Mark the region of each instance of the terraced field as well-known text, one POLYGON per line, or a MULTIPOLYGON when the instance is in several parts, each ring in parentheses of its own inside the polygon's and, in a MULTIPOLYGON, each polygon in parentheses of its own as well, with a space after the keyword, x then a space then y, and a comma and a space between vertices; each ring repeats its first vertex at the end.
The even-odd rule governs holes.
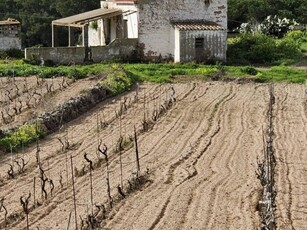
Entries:
MULTIPOLYGON (((135 90, 119 96, 105 100, 87 113, 63 126, 60 130, 39 141, 41 166, 44 170, 45 177, 54 182, 46 184, 47 200, 41 190, 40 174, 36 161, 37 149, 35 143, 17 155, 3 154, 0 160, 0 171, 1 179, 0 196, 5 198, 4 203, 8 213, 7 229, 26 229, 26 219, 20 204, 20 196, 31 194, 29 205, 30 209, 28 222, 30 229, 76 229, 72 177, 73 171, 78 229, 87 227, 86 219, 89 214, 103 212, 103 217, 99 229, 133 229, 137 230, 174 229, 260 229, 260 221, 258 205, 262 187, 256 176, 257 158, 263 157, 263 132, 268 126, 267 115, 269 99, 269 85, 251 83, 241 84, 217 82, 196 82, 157 85, 146 83, 141 85, 135 90), (129 185, 135 178, 137 169, 134 136, 134 125, 136 128, 141 175, 146 175, 146 181, 135 191, 128 193, 129 185), (7 178, 8 163, 23 156, 27 163, 25 172, 12 179, 7 178), (109 207, 106 178, 106 162, 97 149, 101 141, 108 149, 108 168, 111 196, 114 200, 112 208, 109 207), (94 163, 91 179, 88 164, 84 157, 84 152, 94 163), (124 139, 124 146, 119 154, 118 147, 120 136, 124 139), (58 139, 70 144, 63 147, 58 139), (125 195, 125 199, 120 195, 119 188, 125 195), (34 190, 37 203, 34 208, 34 190), (149 125, 144 131, 144 121, 149 125), (100 210, 103 204, 106 211, 100 210), (164 101, 173 102, 167 105, 164 101), (70 158, 74 164, 72 169, 70 158)), ((274 129, 274 145, 277 164, 275 175, 275 184, 277 192, 275 217, 278 229, 307 229, 307 207, 306 202, 307 174, 307 115, 304 106, 305 94, 303 85, 279 85, 275 86, 275 99, 273 123, 274 129)), ((4 228, 4 212, 0 212, 0 226, 4 228)), ((70 92, 72 96, 81 90, 80 86, 70 92)))

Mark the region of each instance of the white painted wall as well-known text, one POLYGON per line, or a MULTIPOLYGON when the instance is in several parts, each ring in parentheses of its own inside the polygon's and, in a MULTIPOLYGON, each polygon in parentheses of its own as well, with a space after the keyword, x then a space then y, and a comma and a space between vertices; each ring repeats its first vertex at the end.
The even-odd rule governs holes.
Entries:
POLYGON ((156 0, 146 1, 144 0, 139 2, 139 42, 145 44, 145 48, 144 52, 147 57, 163 55, 161 56, 166 57, 170 55, 174 56, 175 49, 175 45, 171 21, 174 20, 206 20, 215 22, 221 25, 227 30, 227 0, 215 0, 207 7, 204 0, 156 0))
MULTIPOLYGON (((120 9, 124 12, 123 15, 123 20, 127 20, 128 38, 138 38, 138 18, 137 7, 133 4, 128 4, 118 3, 106 1, 101 1, 101 8, 111 9, 113 8, 120 9)), ((89 26, 89 46, 102 46, 106 45, 104 28, 103 25, 103 20, 101 19, 99 20, 98 21, 98 29, 96 30, 89 26)), ((117 24, 115 18, 111 18, 111 41, 115 39, 116 37, 116 28, 117 24)))
POLYGON ((101 33, 102 27, 102 20, 97 20, 98 27, 95 30, 93 27, 93 22, 90 22, 88 33, 89 35, 89 46, 98 46, 105 45, 104 40, 104 35, 102 40, 102 36, 103 34, 101 33))
POLYGON ((175 29, 175 48, 174 61, 175 63, 180 62, 180 31, 177 29, 175 29))
POLYGON ((107 5, 108 8, 113 8, 120 9, 124 12, 123 15, 123 19, 128 21, 127 26, 128 24, 128 38, 138 38, 138 16, 137 9, 136 5, 127 3, 126 4, 122 3, 109 2, 101 1, 101 6, 104 7, 107 5))

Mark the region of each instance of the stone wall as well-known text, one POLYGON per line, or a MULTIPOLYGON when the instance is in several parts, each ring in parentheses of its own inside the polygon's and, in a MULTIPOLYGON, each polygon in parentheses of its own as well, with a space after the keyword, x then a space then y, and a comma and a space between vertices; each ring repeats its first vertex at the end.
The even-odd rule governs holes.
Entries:
POLYGON ((45 113, 38 117, 38 120, 41 120, 44 125, 45 131, 48 133, 55 131, 63 124, 68 122, 78 117, 92 108, 98 103, 106 99, 109 94, 107 90, 104 86, 98 84, 88 90, 85 94, 82 94, 65 102, 64 104, 58 106, 53 112, 45 113))
POLYGON ((56 47, 26 48, 25 53, 25 58, 28 59, 34 58, 38 60, 42 58, 45 60, 50 60, 57 64, 81 64, 89 60, 86 60, 86 56, 94 62, 109 61, 115 58, 123 59, 121 58, 127 58, 136 47, 138 40, 136 39, 117 39, 113 41, 113 42, 106 46, 95 46, 86 48, 84 47, 56 47))
POLYGON ((9 36, 0 35, 0 50, 17 49, 21 49, 21 39, 19 37, 15 37, 9 36))

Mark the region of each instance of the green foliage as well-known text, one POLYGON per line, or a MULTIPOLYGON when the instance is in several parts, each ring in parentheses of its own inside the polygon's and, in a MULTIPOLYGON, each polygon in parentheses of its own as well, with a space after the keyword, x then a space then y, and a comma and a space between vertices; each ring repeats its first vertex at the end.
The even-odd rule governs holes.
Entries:
POLYGON ((307 74, 306 71, 299 69, 291 68, 286 66, 280 65, 282 66, 274 66, 267 70, 260 70, 258 74, 257 75, 258 78, 266 82, 279 82, 294 83, 298 83, 302 84, 306 82, 307 78, 307 74))
POLYGON ((254 34, 246 33, 239 36, 235 38, 229 40, 227 53, 228 59, 228 63, 235 64, 269 64, 280 63, 286 59, 294 61, 299 59, 303 56, 299 49, 299 46, 293 39, 289 38, 279 39, 279 40, 269 36, 261 34, 254 34))
POLYGON ((44 130, 41 122, 38 122, 36 126, 36 124, 25 124, 14 131, 9 133, 4 137, 0 139, 0 148, 5 150, 8 151, 12 146, 12 150, 16 150, 22 147, 23 144, 25 146, 33 142, 38 138, 40 138, 44 136, 45 135, 45 131, 44 130))
POLYGON ((116 95, 121 93, 127 90, 129 90, 133 83, 132 79, 129 77, 127 75, 124 69, 118 64, 113 64, 112 66, 111 64, 111 68, 110 72, 107 77, 102 83, 113 95, 116 95))
MULTIPOLYGON (((58 66, 54 67, 48 66, 41 67, 43 66, 29 64, 28 61, 18 60, 11 61, 8 63, 4 60, 0 61, 0 76, 28 76, 37 75, 41 77, 48 78, 52 77, 61 76, 73 77, 77 79, 83 78, 88 76, 102 74, 100 73, 105 72, 109 65, 101 64, 86 65, 64 66, 58 66)), ((44 64, 48 63, 46 60, 44 64)))
POLYGON ((0 53, 0 57, 1 59, 10 58, 15 58, 19 59, 24 57, 24 52, 18 49, 8 49, 10 50, 1 51, 0 53))
POLYGON ((129 75, 133 76, 141 81, 149 81, 153 82, 160 83, 170 82, 172 77, 177 75, 204 76, 208 76, 217 71, 217 69, 213 66, 206 66, 199 64, 188 63, 186 64, 130 64, 124 65, 125 70, 127 71, 129 75))
POLYGON ((272 15, 277 15, 281 18, 285 18, 294 19, 298 22, 303 24, 307 22, 307 9, 306 0, 245 0, 228 0, 228 20, 229 29, 231 30, 237 27, 244 22, 262 22, 267 16, 272 15))
POLYGON ((288 33, 290 31, 292 31, 295 25, 298 25, 296 21, 295 20, 291 20, 287 18, 279 18, 277 15, 273 16, 269 15, 261 24, 260 26, 261 28, 261 32, 267 35, 271 35, 275 36, 279 38, 284 37, 284 35, 288 33))
POLYGON ((240 70, 244 73, 248 74, 249 75, 256 75, 258 73, 257 69, 251 66, 244 66, 246 67, 242 67, 240 70))
POLYGON ((98 21, 97 20, 90 23, 90 27, 96 30, 97 32, 98 26, 98 21))
MULTIPOLYGON (((91 10, 99 8, 100 2, 96 0, 80 0, 76 1, 72 0, 57 0, 53 1, 45 0, 0 0, 0 20, 5 19, 11 17, 15 18, 21 22, 21 35, 24 48, 25 47, 30 47, 38 44, 42 44, 44 46, 51 46, 51 22, 56 19, 69 16, 91 10)), ((67 45, 67 39, 61 39, 59 45, 67 45)), ((58 30, 59 36, 65 35, 66 31, 64 30, 58 30)))
POLYGON ((285 38, 288 39, 290 39, 297 43, 300 48, 302 52, 307 52, 307 31, 303 31, 297 30, 296 31, 292 31, 286 34, 285 38))

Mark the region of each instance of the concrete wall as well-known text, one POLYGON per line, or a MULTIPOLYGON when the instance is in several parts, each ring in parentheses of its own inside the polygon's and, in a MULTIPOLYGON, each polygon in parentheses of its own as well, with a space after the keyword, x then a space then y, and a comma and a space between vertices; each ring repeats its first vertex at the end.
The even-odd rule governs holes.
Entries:
POLYGON ((117 58, 126 59, 130 56, 133 50, 135 50, 138 40, 136 39, 116 39, 111 43, 107 46, 105 46, 91 47, 92 59, 95 62, 99 62, 107 60, 112 60, 113 58, 117 58))
POLYGON ((206 20, 215 22, 227 29, 227 0, 213 0, 209 5, 205 4, 205 0, 139 0, 139 42, 144 45, 144 55, 148 57, 153 57, 161 55, 163 57, 174 56, 175 48, 175 37, 174 30, 171 24, 171 20, 206 20))
POLYGON ((197 59, 196 55, 195 40, 197 38, 204 38, 204 47, 201 53, 200 61, 213 60, 219 60, 226 61, 227 33, 226 31, 180 31, 176 28, 176 34, 179 33, 179 38, 177 35, 176 38, 181 40, 179 42, 176 40, 176 44, 180 44, 178 49, 176 46, 176 50, 180 50, 180 53, 175 54, 175 62, 189 62, 197 59))
POLYGON ((25 59, 29 59, 34 58, 38 60, 42 58, 45 60, 50 60, 58 64, 67 64, 78 63, 82 63, 84 62, 85 54, 85 48, 83 47, 53 47, 55 48, 49 47, 41 47, 39 48, 26 48, 25 51, 25 59))
MULTIPOLYGON (((81 64, 85 62, 86 51, 85 47, 58 47, 54 48, 50 47, 43 47, 39 48, 25 48, 25 58, 28 59, 34 58, 38 60, 42 58, 45 60, 50 60, 57 64, 81 64)), ((92 61, 97 62, 112 60, 114 58, 127 58, 135 48, 137 44, 137 39, 117 39, 111 43, 107 46, 97 46, 89 47, 88 53, 90 53, 89 57, 92 61)))

